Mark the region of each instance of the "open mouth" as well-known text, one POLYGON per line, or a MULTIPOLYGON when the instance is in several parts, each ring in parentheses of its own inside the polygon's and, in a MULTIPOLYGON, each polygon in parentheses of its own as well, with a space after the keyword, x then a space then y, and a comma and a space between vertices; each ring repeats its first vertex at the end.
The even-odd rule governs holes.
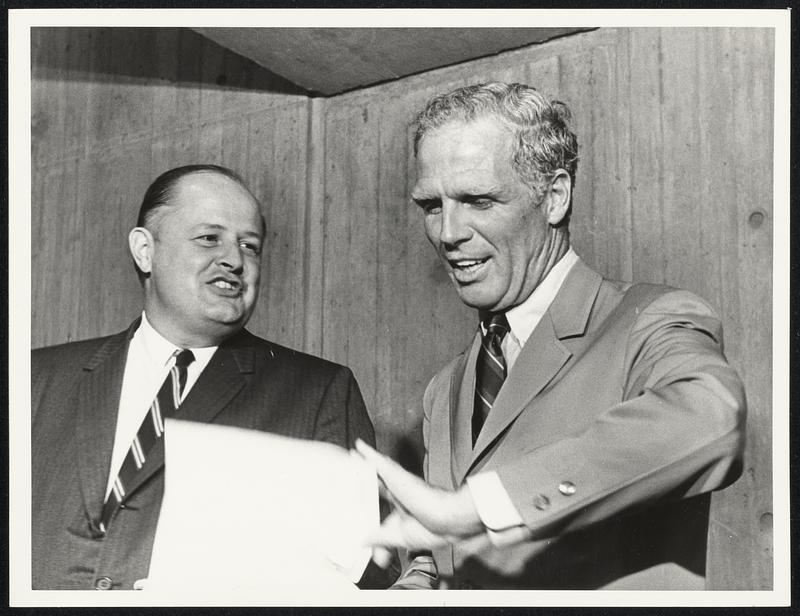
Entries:
POLYGON ((216 289, 224 295, 233 296, 240 294, 242 288, 242 284, 235 280, 231 280, 224 278, 218 278, 211 281, 210 285, 216 289))
POLYGON ((466 274, 470 274, 476 272, 482 265, 488 261, 488 257, 481 259, 448 259, 448 263, 455 272, 460 272, 466 274))

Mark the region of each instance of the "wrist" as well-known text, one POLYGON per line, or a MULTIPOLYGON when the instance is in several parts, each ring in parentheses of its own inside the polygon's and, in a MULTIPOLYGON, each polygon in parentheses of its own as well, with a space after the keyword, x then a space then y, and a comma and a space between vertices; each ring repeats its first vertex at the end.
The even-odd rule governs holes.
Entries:
POLYGON ((458 538, 461 539, 473 536, 483 532, 485 530, 468 485, 465 485, 453 494, 450 517, 451 521, 448 532, 458 538))

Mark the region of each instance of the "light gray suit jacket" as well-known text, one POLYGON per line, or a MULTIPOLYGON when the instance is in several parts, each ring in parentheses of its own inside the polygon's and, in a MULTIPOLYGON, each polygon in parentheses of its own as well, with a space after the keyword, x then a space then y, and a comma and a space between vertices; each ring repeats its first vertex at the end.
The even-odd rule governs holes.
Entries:
POLYGON ((462 588, 578 589, 583 588, 703 588, 709 501, 708 491, 729 485, 741 472, 746 399, 741 382, 722 354, 720 322, 705 302, 690 293, 663 286, 623 284, 606 280, 579 261, 569 274, 551 306, 529 338, 501 390, 475 446, 471 447, 470 420, 473 406, 475 365, 480 342, 479 331, 468 349, 433 378, 424 397, 425 473, 430 484, 450 490, 459 488, 469 474, 495 470, 525 522, 527 539, 509 547, 495 547, 486 536, 434 552, 441 587, 462 588))

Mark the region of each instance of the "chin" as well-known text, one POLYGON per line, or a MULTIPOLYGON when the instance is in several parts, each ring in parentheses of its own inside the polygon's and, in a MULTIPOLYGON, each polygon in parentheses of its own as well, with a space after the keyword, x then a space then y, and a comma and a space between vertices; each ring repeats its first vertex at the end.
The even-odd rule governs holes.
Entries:
POLYGON ((460 294, 460 298, 463 303, 473 309, 487 311, 495 310, 496 302, 479 297, 477 297, 467 294, 460 294))
POLYGON ((220 331, 233 333, 232 332, 242 328, 247 320, 243 313, 218 312, 207 315, 207 319, 211 324, 212 327, 220 331))

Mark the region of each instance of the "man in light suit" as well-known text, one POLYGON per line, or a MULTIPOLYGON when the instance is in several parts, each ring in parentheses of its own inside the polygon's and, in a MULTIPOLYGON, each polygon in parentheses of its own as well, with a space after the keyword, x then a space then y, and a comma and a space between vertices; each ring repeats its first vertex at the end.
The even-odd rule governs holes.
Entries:
MULTIPOLYGON (((349 448, 359 438, 374 442, 373 428, 350 369, 268 342, 243 329, 257 302, 265 224, 257 201, 236 173, 214 165, 195 165, 169 170, 154 181, 144 197, 137 225, 129 234, 129 247, 144 288, 144 312, 126 331, 106 337, 36 350, 32 355, 32 580, 34 589, 131 589, 147 575, 164 486, 164 438, 153 437, 166 405, 172 404, 175 418, 245 427, 298 438, 320 440, 349 448), (163 402, 162 391, 172 392, 172 402, 163 402)), ((235 525, 237 507, 248 507, 245 493, 240 503, 231 503, 231 523, 235 525)))
POLYGON ((568 225, 577 161, 577 139, 568 127, 568 109, 522 84, 489 83, 462 88, 433 99, 418 117, 415 144, 418 176, 412 195, 424 217, 427 236, 437 250, 462 301, 478 310, 481 324, 468 348, 433 378, 424 395, 425 475, 428 485, 360 442, 356 447, 373 462, 398 507, 373 538, 377 558, 390 545, 417 551, 397 588, 594 589, 598 588, 703 589, 710 490, 728 486, 741 472, 745 405, 742 384, 723 356, 720 321, 704 301, 690 293, 664 286, 613 282, 592 271, 571 249, 568 225))

